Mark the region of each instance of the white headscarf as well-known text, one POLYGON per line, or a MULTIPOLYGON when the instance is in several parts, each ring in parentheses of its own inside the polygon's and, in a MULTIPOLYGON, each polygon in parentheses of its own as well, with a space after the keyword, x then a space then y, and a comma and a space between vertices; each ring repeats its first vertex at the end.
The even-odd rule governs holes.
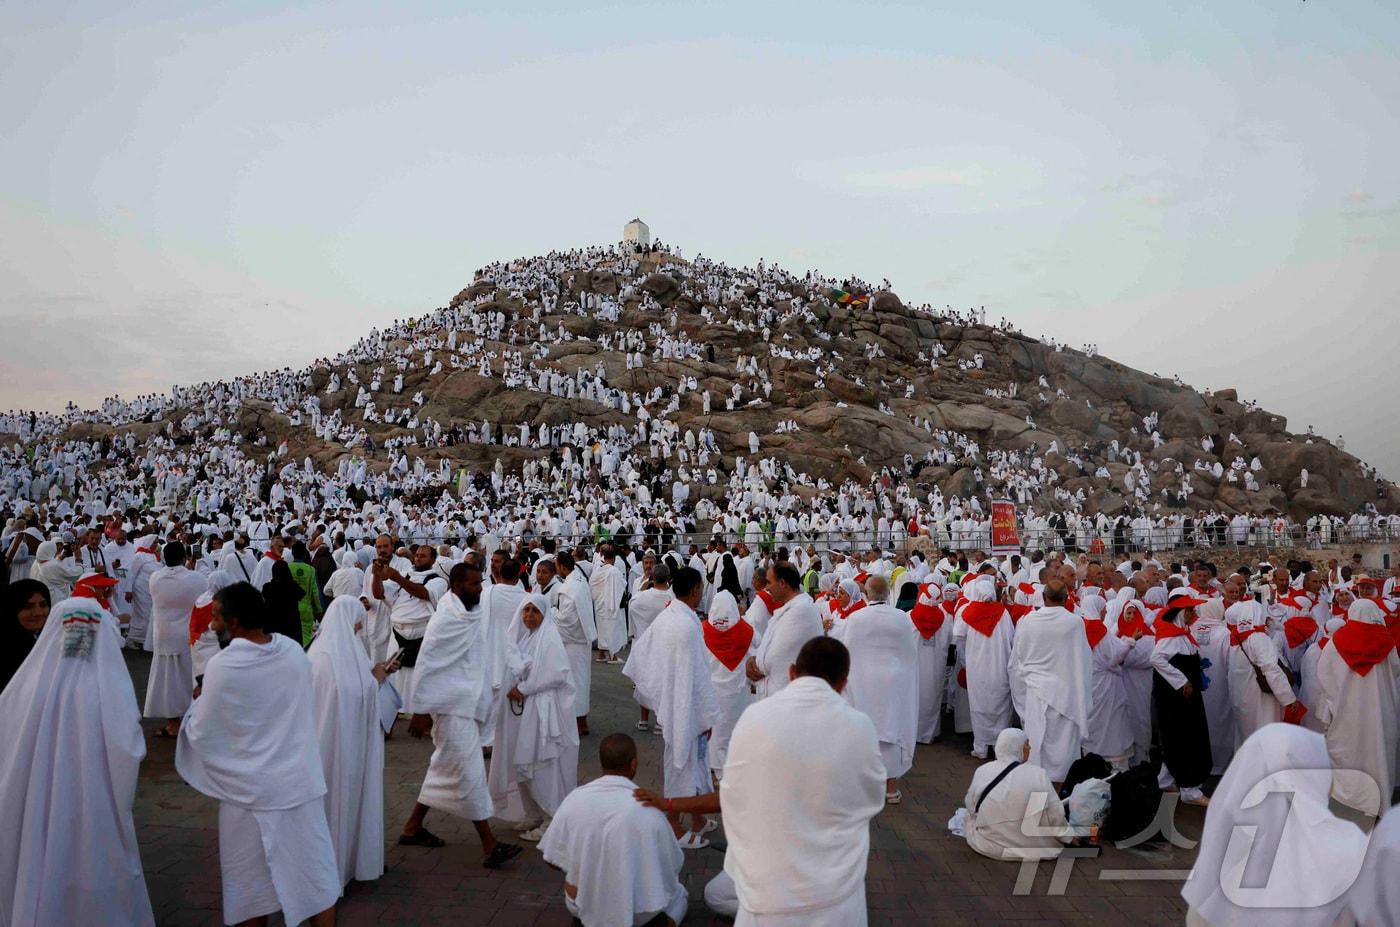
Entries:
POLYGON ((35 923, 154 923, 131 817, 139 768, 146 751, 133 684, 121 654, 122 641, 116 620, 94 598, 72 597, 55 604, 30 654, 0 696, 0 740, 8 748, 0 754, 0 831, 8 835, 0 844, 0 896, 7 906, 6 919, 35 923))
POLYGON ((995 601, 997 597, 995 581, 989 577, 972 580, 965 588, 967 600, 975 602, 990 602, 995 601))
POLYGON ((732 594, 725 590, 720 590, 715 594, 708 613, 708 620, 711 626, 720 631, 725 631, 740 619, 740 615, 738 605, 732 594))
POLYGON ((1083 617, 1096 620, 1103 620, 1107 604, 1102 596, 1095 594, 1090 594, 1082 597, 1079 601, 1081 613, 1083 617))
POLYGON ((1362 623, 1384 625, 1386 623, 1384 613, 1376 603, 1371 600, 1359 598, 1350 605, 1347 612, 1347 620, 1352 621, 1357 621, 1362 623))
POLYGON ((341 596, 333 600, 322 619, 319 631, 307 651, 312 663, 313 682, 319 699, 327 690, 325 676, 330 673, 335 691, 342 693, 358 693, 378 684, 372 674, 369 656, 354 626, 363 622, 366 611, 360 599, 341 596))
POLYGON ((994 754, 997 761, 1008 762, 1024 762, 1025 748, 1028 743, 1028 737, 1021 728, 1006 728, 999 733, 994 748, 994 754))
POLYGON ((841 590, 845 592, 848 598, 847 608, 864 600, 864 594, 859 584, 852 578, 841 579, 839 586, 841 590))
POLYGON ((1345 906, 1346 893, 1359 872, 1366 849, 1366 836, 1357 826, 1334 816, 1327 805, 1331 784, 1331 765, 1324 736, 1295 725, 1274 722, 1257 730, 1240 747, 1211 799, 1197 860, 1181 895, 1213 927, 1267 923, 1274 927, 1324 927, 1332 925, 1345 906), (1267 800, 1274 791, 1287 791, 1292 801, 1267 800), (1255 841, 1266 841, 1273 846, 1254 847, 1255 841))

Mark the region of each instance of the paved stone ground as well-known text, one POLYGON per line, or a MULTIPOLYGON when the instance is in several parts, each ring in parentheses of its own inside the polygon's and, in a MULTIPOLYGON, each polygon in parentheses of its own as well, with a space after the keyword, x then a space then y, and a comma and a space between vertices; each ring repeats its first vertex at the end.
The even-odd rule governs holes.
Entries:
MULTIPOLYGON (((888 808, 874 820, 867 886, 871 925, 954 925, 1014 923, 1047 927, 1085 923, 1178 925, 1186 918, 1177 873, 1189 869, 1195 853, 1161 842, 1151 850, 1106 848, 1098 858, 1076 860, 1053 886, 1055 864, 1040 863, 1029 891, 1017 892, 1019 865, 982 858, 946 830, 947 821, 961 803, 977 760, 968 755, 969 738, 955 737, 918 749, 915 766, 902 785, 904 803, 888 808)), ((396 847, 394 840, 415 799, 431 751, 429 741, 409 738, 402 721, 386 747, 386 874, 375 883, 353 883, 339 905, 340 923, 348 925, 567 925, 570 921, 561 903, 562 879, 532 847, 503 873, 480 869, 479 845, 469 823, 431 812, 427 824, 449 844, 438 850, 396 847)), ((221 922, 216 803, 187 787, 174 770, 174 742, 151 738, 138 789, 134 820, 158 925, 217 925, 221 922)), ((620 730, 635 734, 641 750, 640 785, 660 788, 661 739, 633 731, 637 710, 619 666, 595 666, 590 736, 582 743, 580 780, 598 775, 596 750, 600 735, 620 730)), ((722 830, 711 848, 687 852, 682 877, 692 899, 685 925, 729 924, 706 911, 702 896, 704 884, 722 867, 722 830)), ((1203 811, 1183 806, 1176 811, 1177 830, 1191 839, 1199 835, 1203 811)), ((138 696, 143 696, 149 657, 129 656, 138 696)), ((510 840, 512 835, 501 826, 497 834, 510 840)))

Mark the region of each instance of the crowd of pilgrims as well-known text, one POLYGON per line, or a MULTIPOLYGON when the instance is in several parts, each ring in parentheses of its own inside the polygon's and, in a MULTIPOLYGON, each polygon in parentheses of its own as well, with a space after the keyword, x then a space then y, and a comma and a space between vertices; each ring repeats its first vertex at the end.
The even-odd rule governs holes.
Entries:
MULTIPOLYGON (((834 482, 804 472, 801 461, 764 448, 762 435, 719 439, 703 417, 743 407, 774 407, 770 361, 810 365, 818 390, 859 347, 827 329, 812 308, 832 291, 872 293, 865 281, 794 275, 773 266, 740 269, 701 257, 666 268, 709 323, 731 328, 753 346, 723 359, 682 332, 677 308, 664 309, 642 285, 644 255, 616 247, 582 249, 490 265, 479 271, 480 293, 423 317, 375 330, 348 350, 299 370, 284 369, 124 400, 109 397, 98 409, 0 414, 0 435, 14 435, 0 447, 0 506, 7 519, 37 509, 24 526, 68 530, 113 511, 154 509, 224 533, 254 520, 342 523, 371 535, 390 514, 439 540, 474 532, 576 539, 661 527, 765 525, 775 540, 861 541, 894 548, 908 532, 926 531, 934 542, 970 549, 986 545, 990 519, 982 501, 1002 497, 1019 503, 1030 543, 1076 549, 1130 534, 1136 548, 1162 549, 1184 543, 1224 543, 1222 524, 1235 544, 1400 533, 1372 505, 1345 518, 1317 516, 1300 525, 1273 516, 1173 512, 1189 505, 1197 473, 1259 492, 1262 467, 1235 435, 1203 437, 1197 460, 1160 463, 1146 453, 1164 442, 1156 413, 1145 416, 1127 440, 1063 447, 1054 439, 1022 449, 986 448, 975 438, 894 406, 928 387, 906 379, 853 382, 879 392, 881 412, 903 416, 928 435, 926 452, 872 467, 868 483, 834 482), (433 383, 454 371, 469 371, 504 385, 573 401, 592 419, 610 412, 612 424, 440 420, 426 411, 433 383), (689 372, 644 391, 610 383, 602 360, 568 369, 550 348, 582 340, 633 369, 675 357, 733 363, 733 386, 715 396, 689 372), (1057 455, 1128 499, 1128 509, 1114 517, 1094 512, 1086 489, 1066 490, 1049 456, 1057 455), (534 449, 521 467, 467 470, 449 450, 463 444, 534 449), (969 468, 974 488, 959 498, 919 484, 921 470, 942 466, 969 468), (622 289, 618 297, 570 290, 562 281, 579 271, 610 271, 622 289), (241 426, 247 401, 270 404, 277 427, 241 426), (615 326, 622 302, 634 300, 652 320, 645 329, 615 326), (339 450, 322 467, 292 449, 322 441, 339 450), (66 437, 68 429, 85 423, 118 429, 95 440, 66 437), (574 335, 564 321, 573 314, 600 321, 594 336, 574 335), (813 335, 803 348, 792 343, 792 321, 813 335), (143 441, 130 426, 155 425, 143 441)), ((930 365, 983 366, 982 355, 955 361, 936 339, 918 357, 930 365)), ((1004 393, 1035 392, 1045 401, 1068 395, 1042 375, 1037 383, 1008 383, 1004 393)), ((936 312, 966 325, 985 324, 985 313, 936 312)), ((781 417, 774 433, 801 431, 797 418, 781 417)), ((882 353, 873 340, 864 350, 867 357, 882 353)))
MULTIPOLYGON (((588 925, 683 915, 682 850, 705 846, 721 814, 728 844, 725 871, 705 888, 705 903, 721 914, 838 924, 862 923, 869 820, 896 804, 919 743, 968 738, 981 766, 955 826, 973 850, 1000 859, 1053 854, 1103 825, 1070 796, 1037 802, 1038 829, 1024 826, 1036 791, 1104 788, 1116 776, 1211 807, 1202 859, 1251 812, 1217 800, 1271 762, 1336 770, 1296 799, 1324 840, 1280 839, 1280 860, 1321 853, 1382 872, 1400 838, 1384 816, 1369 841, 1363 828, 1388 810, 1396 757, 1395 577, 1365 577, 1357 567, 1268 562, 1221 574, 1209 563, 1162 564, 1148 552, 1193 546, 1225 559, 1235 547, 1392 536, 1400 525, 1370 507, 1346 519, 1167 512, 1190 501, 1193 473, 1263 489, 1237 438, 1204 440, 1196 464, 1161 467, 1144 452, 1165 440, 1149 415, 1127 444, 1000 450, 916 416, 929 450, 874 469, 869 483, 815 479, 750 433, 727 446, 695 417, 773 403, 772 359, 809 364, 821 389, 852 350, 823 330, 812 304, 823 289, 871 292, 868 284, 697 260, 670 268, 707 320, 745 335, 731 390, 714 396, 689 374, 644 392, 609 383, 603 363, 568 370, 549 359, 551 346, 574 340, 566 314, 600 319, 597 346, 635 369, 664 359, 717 359, 639 284, 639 255, 594 248, 491 266, 480 272, 498 290, 386 329, 317 364, 53 414, 0 415, 0 484, 6 644, 0 730, 15 748, 0 764, 0 815, 20 851, 0 856, 0 899, 13 923, 152 922, 130 811, 149 718, 177 747, 177 770, 195 790, 218 800, 225 921, 238 924, 281 910, 288 922, 331 923, 345 884, 384 872, 383 738, 400 719, 435 746, 415 808, 394 840, 428 850, 442 843, 425 825, 432 811, 473 821, 488 869, 509 865, 522 847, 495 837, 491 820, 511 825, 564 872, 566 907, 588 925), (442 421, 427 412, 432 379, 455 370, 610 411, 612 424, 442 421), (638 731, 664 739, 662 791, 633 793, 637 751, 625 735, 602 739, 603 778, 579 785, 578 760, 598 664, 616 664, 635 687, 638 731), (1061 488, 1051 453, 1109 481, 1113 463, 1132 508, 1116 516, 1089 511, 1086 493, 1061 488), (647 329, 616 329, 622 299, 564 288, 564 274, 610 269, 654 320, 647 329), (1018 501, 1027 556, 986 558, 992 498, 1018 501), (534 450, 517 469, 460 467, 449 449, 465 444, 534 450), (926 466, 969 466, 976 490, 957 497, 917 485, 926 466), (122 648, 151 653, 144 703, 138 708, 122 648), (25 808, 77 794, 86 818, 38 818, 25 808), (290 449, 310 436, 338 449, 323 467, 290 449), (277 428, 243 424, 251 400, 271 404, 277 428), (845 815, 801 803, 824 793, 850 796, 845 815), (795 318, 816 337, 800 349, 781 328, 795 318), (821 754, 836 742, 851 761, 834 770, 821 754), (1091 754, 1101 775, 1082 779, 1070 769, 1091 754), (830 790, 797 788, 818 776, 845 777, 830 790), (115 426, 77 438, 77 425, 115 426)), ((1251 923, 1210 872, 1187 883, 1186 897, 1207 923, 1251 923)), ((1365 873, 1340 903, 1360 918, 1400 910, 1365 873)), ((920 384, 856 378, 891 416, 920 384)), ((933 343, 924 363, 982 367, 933 343)), ((1045 378, 1005 392, 1065 395, 1045 378)))
MULTIPOLYGON (((1388 576, 1368 575, 1359 563, 1271 561, 1219 568, 1209 560, 1163 563, 1150 556, 1037 551, 1005 557, 947 548, 936 554, 712 540, 702 548, 675 534, 580 545, 485 534, 442 546, 390 529, 361 544, 289 523, 201 550, 182 524, 156 521, 87 529, 66 569, 48 539, 35 562, 12 567, 4 595, 5 658, 0 729, 14 748, 0 766, 0 816, 20 839, 0 873, 11 923, 152 923, 130 810, 148 722, 177 743, 176 767, 189 786, 218 800, 225 921, 236 924, 282 910, 288 923, 330 924, 347 882, 379 879, 384 867, 383 740, 398 724, 435 745, 416 805, 394 840, 412 848, 444 845, 425 825, 431 811, 473 821, 487 869, 506 867, 523 847, 497 838, 491 823, 510 825, 565 873, 565 906, 586 925, 683 919, 689 900, 678 879, 685 850, 703 848, 722 819, 728 841, 725 871, 704 887, 710 909, 741 920, 765 909, 830 924, 862 923, 869 819, 898 804, 919 743, 959 743, 983 760, 950 827, 973 851, 995 859, 1042 859, 1124 827, 1143 791, 1208 806, 1201 860, 1220 856, 1235 824, 1271 825, 1281 866, 1321 864, 1355 882, 1348 890, 1307 902, 1304 923, 1328 924, 1349 911, 1362 924, 1391 923, 1400 911, 1387 867, 1400 846, 1400 815, 1387 815, 1396 778, 1400 564, 1388 576), (578 784, 579 747, 588 736, 592 678, 612 663, 635 685, 638 731, 663 738, 661 791, 636 789, 636 746, 623 734, 602 740, 603 778, 578 784), (1277 811, 1243 800, 1254 782, 1295 769, 1325 772, 1290 784, 1308 831, 1280 831, 1277 811), (784 806, 773 791, 838 775, 855 812, 784 806), (83 795, 84 827, 25 813, 44 795, 83 795), (152 654, 144 704, 139 710, 122 648, 152 654), (832 736, 772 748, 772 740, 821 714, 832 736), (837 740, 848 762, 834 772, 821 751, 837 740), (793 872, 831 876, 819 890, 793 872)), ((1266 923, 1225 884, 1229 872, 1200 866, 1182 891, 1201 923, 1266 923)))

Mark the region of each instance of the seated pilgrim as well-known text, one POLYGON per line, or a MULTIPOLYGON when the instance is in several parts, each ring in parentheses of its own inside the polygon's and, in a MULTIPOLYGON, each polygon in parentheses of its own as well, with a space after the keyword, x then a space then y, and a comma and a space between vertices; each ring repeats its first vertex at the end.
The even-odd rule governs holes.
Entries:
POLYGON ((564 871, 565 908, 586 926, 677 923, 687 915, 688 895, 678 878, 685 857, 664 813, 639 803, 634 797, 638 760, 635 742, 625 734, 611 734, 600 743, 601 777, 576 788, 561 802, 539 845, 546 863, 564 871))
POLYGON ((974 773, 965 799, 966 815, 964 826, 967 843, 976 852, 993 859, 1012 860, 1054 858, 1075 836, 1066 818, 1063 807, 1048 773, 1041 767, 1029 763, 1030 744, 1022 729, 1009 728, 1000 732, 995 745, 995 759, 980 766, 974 773))

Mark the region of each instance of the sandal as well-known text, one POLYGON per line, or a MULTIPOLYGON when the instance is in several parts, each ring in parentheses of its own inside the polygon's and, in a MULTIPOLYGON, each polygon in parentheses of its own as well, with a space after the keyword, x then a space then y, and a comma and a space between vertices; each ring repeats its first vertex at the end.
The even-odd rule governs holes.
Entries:
POLYGON ((643 732, 646 732, 650 730, 650 725, 648 721, 638 720, 635 725, 636 730, 643 732))
POLYGON ((688 831, 683 837, 678 838, 678 842, 681 848, 690 850, 703 848, 709 846, 709 841, 700 833, 692 831, 688 831))
POLYGON ((494 869, 501 869, 508 862, 523 853, 523 848, 518 845, 498 842, 486 859, 482 862, 483 868, 494 869))
POLYGON ((414 846, 430 848, 439 848, 446 845, 445 841, 430 832, 425 828, 420 828, 418 832, 412 835, 401 834, 398 838, 397 844, 403 846, 414 846))
POLYGON ((899 804, 902 800, 902 791, 897 790, 891 793, 886 793, 885 798, 887 804, 899 804))

